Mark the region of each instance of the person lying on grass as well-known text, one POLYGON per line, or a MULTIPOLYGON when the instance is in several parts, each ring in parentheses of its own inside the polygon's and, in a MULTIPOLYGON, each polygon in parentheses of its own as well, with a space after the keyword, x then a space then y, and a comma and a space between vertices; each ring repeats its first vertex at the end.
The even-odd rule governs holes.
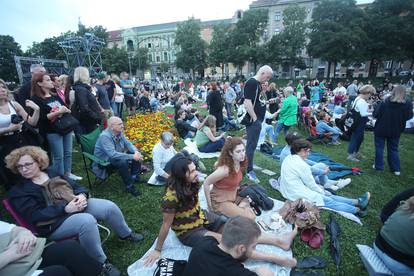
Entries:
MULTIPOLYGON (((162 201, 163 219, 155 248, 144 258, 144 266, 150 266, 160 258, 163 244, 168 234, 170 228, 174 231, 178 238, 184 245, 192 247, 196 245, 205 236, 211 236, 215 238, 220 242, 222 229, 227 218, 216 214, 212 212, 201 209, 198 194, 200 186, 198 182, 198 173, 194 164, 191 159, 184 157, 176 160, 172 166, 170 178, 168 180, 165 194, 162 201)), ((271 234, 262 233, 258 238, 258 243, 268 244, 277 246, 285 250, 289 250, 297 232, 294 230, 288 235, 281 237, 271 234)), ((292 267, 296 267, 296 259, 275 255, 254 250, 251 255, 252 259, 272 262, 282 266, 292 267)))

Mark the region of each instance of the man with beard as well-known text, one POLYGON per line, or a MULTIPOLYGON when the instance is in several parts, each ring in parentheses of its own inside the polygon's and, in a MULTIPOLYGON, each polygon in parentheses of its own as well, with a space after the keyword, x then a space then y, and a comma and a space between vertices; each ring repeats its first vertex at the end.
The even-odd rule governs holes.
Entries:
POLYGON ((257 267, 251 270, 244 267, 243 262, 252 256, 254 250, 258 242, 258 239, 261 233, 260 229, 254 221, 245 217, 238 216, 232 218, 225 224, 220 243, 215 238, 207 236, 200 240, 197 246, 192 249, 183 276, 187 276, 196 275, 200 276, 204 275, 219 276, 253 276, 257 275, 262 276, 273 275, 273 272, 264 267, 257 267))

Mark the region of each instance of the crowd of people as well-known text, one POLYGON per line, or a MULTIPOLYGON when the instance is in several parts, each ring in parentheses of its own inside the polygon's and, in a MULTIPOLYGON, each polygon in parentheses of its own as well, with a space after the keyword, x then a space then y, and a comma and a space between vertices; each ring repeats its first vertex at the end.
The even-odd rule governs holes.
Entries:
MULTIPOLYGON (((384 148, 386 142, 389 169, 397 176, 402 174, 398 148, 401 134, 413 128, 413 106, 404 86, 385 83, 381 91, 370 84, 339 82, 334 89, 327 80, 299 81, 296 86, 291 82, 279 89, 274 82, 268 84, 274 73, 270 66, 262 66, 253 77, 243 81, 223 82, 201 82, 196 86, 192 84, 164 82, 158 81, 156 85, 131 80, 126 72, 118 75, 101 72, 91 77, 88 68, 77 67, 72 76, 48 74, 42 65, 31 65, 32 79, 12 95, 4 81, 0 80, 0 140, 1 178, 7 189, 7 197, 16 212, 35 229, 37 235, 58 242, 46 249, 42 240, 23 228, 1 221, 0 239, 7 236, 7 243, 0 243, 0 273, 18 267, 15 261, 35 253, 30 266, 18 268, 27 273, 42 269, 44 275, 119 275, 120 271, 110 263, 102 247, 97 220, 106 223, 122 241, 139 242, 145 237, 128 226, 119 207, 107 199, 93 198, 85 188, 76 182, 83 179, 72 172, 73 139, 103 128, 94 146, 94 154, 99 161, 93 162, 92 169, 97 178, 106 178, 110 169, 121 177, 126 192, 137 198, 141 193, 134 184, 141 182, 143 156, 124 134, 123 118, 138 112, 150 112, 162 110, 167 106, 173 106, 176 132, 182 139, 192 139, 201 153, 221 152, 213 172, 203 178, 198 171, 202 163, 186 151, 177 151, 174 147, 174 132, 163 132, 153 149, 152 160, 157 181, 165 185, 165 193, 162 199, 162 222, 155 247, 143 259, 145 266, 153 265, 161 257, 164 243, 171 228, 183 244, 193 248, 183 275, 272 275, 271 271, 261 266, 250 271, 241 264, 248 258, 266 261, 291 268, 297 265, 296 259, 258 251, 255 247, 257 243, 268 244, 289 251, 299 229, 295 225, 288 234, 280 235, 263 233, 255 222, 257 214, 250 199, 239 194, 243 176, 256 183, 260 182, 253 169, 255 151, 267 143, 271 148, 280 144, 279 135, 283 129, 286 144, 280 155, 280 193, 287 201, 302 199, 317 206, 365 217, 371 196, 368 191, 357 198, 342 197, 333 193, 351 184, 351 178, 335 180, 328 177, 329 165, 308 160, 313 141, 291 131, 299 122, 314 130, 308 135, 326 139, 333 146, 341 144, 340 140, 349 140, 347 159, 353 163, 365 159, 360 150, 365 130, 371 126, 374 132, 375 146, 374 170, 384 170, 384 148), (193 106, 196 102, 205 103, 209 114, 204 116, 193 106), (208 208, 204 211, 200 205, 199 190, 204 192, 208 208), (230 137, 228 130, 242 130, 242 137, 230 137), (104 161, 110 166, 101 166, 104 161)), ((384 263, 397 275, 413 274, 414 226, 412 215, 414 210, 413 191, 408 191, 403 194, 404 205, 388 214, 383 227, 375 242, 375 250, 384 263)))

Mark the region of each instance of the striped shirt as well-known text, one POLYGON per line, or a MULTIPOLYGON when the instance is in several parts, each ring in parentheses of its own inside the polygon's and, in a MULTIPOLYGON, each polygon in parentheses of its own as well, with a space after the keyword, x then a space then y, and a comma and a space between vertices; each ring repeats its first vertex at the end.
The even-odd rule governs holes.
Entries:
POLYGON ((178 199, 175 191, 168 187, 163 198, 161 206, 164 212, 169 213, 173 213, 175 214, 171 229, 179 236, 189 231, 204 225, 208 223, 208 222, 203 211, 201 210, 199 200, 197 194, 193 201, 188 204, 184 206, 178 199))

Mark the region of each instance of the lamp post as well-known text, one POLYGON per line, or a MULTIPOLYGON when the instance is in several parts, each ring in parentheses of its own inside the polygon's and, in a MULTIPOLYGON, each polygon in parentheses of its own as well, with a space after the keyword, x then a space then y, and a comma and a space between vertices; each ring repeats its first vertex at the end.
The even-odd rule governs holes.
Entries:
POLYGON ((131 58, 132 52, 130 51, 128 51, 128 58, 129 70, 129 74, 131 78, 132 76, 131 64, 131 60, 132 56, 131 58))

